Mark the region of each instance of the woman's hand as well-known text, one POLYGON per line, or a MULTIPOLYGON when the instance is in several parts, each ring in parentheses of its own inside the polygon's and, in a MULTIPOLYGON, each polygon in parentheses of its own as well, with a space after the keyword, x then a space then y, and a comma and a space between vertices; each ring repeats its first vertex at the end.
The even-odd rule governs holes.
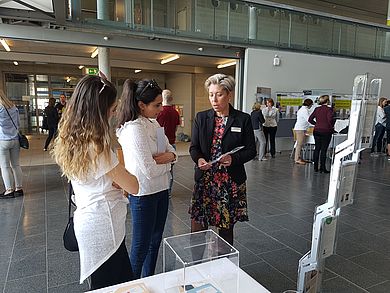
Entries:
POLYGON ((223 156, 219 161, 221 165, 225 167, 229 167, 230 166, 232 162, 232 158, 231 155, 225 155, 227 156, 223 156))
POLYGON ((171 152, 163 152, 165 153, 161 153, 154 155, 153 154, 153 159, 155 160, 157 164, 165 164, 173 162, 175 159, 175 154, 171 152))
POLYGON ((204 171, 209 169, 211 168, 211 164, 207 162, 204 158, 200 158, 198 161, 198 168, 204 171))

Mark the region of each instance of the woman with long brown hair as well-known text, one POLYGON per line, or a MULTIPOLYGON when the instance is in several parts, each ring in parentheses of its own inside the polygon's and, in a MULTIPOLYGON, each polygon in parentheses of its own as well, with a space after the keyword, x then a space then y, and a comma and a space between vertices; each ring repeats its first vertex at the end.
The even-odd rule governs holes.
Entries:
POLYGON ((97 289, 132 280, 133 278, 131 266, 125 244, 125 225, 128 201, 116 187, 118 185, 129 192, 138 192, 138 183, 136 178, 128 172, 119 162, 111 147, 111 139, 109 121, 116 111, 117 104, 116 89, 107 79, 96 76, 85 76, 78 83, 64 113, 61 118, 57 137, 54 143, 53 154, 64 175, 70 179, 74 190, 77 209, 74 213, 74 229, 78 244, 80 259, 80 283, 91 276, 91 289, 97 289))

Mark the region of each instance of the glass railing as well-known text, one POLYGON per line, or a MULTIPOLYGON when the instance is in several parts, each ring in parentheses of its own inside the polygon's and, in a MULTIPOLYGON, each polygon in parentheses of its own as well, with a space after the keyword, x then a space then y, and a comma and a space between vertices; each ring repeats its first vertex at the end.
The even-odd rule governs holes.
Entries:
MULTIPOLYGON (((123 28, 132 32, 141 32, 145 34, 162 35, 170 35, 208 41, 229 43, 244 46, 262 46, 352 57, 390 61, 390 29, 378 26, 356 23, 323 16, 239 1, 215 0, 123 0, 110 3, 107 7, 110 12, 110 20, 96 20, 96 13, 91 9, 83 9, 82 13, 83 19, 86 23, 98 24, 123 28)), ((90 1, 82 0, 83 8, 90 1)))

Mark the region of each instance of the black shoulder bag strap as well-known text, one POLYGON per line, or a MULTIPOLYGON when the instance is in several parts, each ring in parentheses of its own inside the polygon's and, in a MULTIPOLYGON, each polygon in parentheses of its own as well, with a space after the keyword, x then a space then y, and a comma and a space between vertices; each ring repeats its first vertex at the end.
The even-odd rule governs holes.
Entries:
POLYGON ((19 136, 20 136, 20 134, 19 130, 13 120, 7 108, 4 106, 5 109, 12 122, 12 123, 17 131, 19 136))
POLYGON ((69 201, 68 210, 68 221, 71 217, 71 209, 72 203, 75 207, 76 206, 74 202, 72 200, 73 188, 71 183, 69 180, 68 193, 69 200, 68 203, 69 201))

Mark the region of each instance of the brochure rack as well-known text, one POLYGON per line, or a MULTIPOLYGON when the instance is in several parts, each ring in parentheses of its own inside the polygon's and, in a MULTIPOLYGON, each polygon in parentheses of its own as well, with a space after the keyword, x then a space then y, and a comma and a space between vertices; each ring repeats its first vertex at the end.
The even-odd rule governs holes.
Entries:
POLYGON ((330 177, 327 202, 321 205, 316 207, 313 224, 311 250, 302 257, 299 262, 297 286, 298 292, 313 293, 317 293, 321 291, 321 282, 324 271, 325 263, 326 258, 335 253, 338 218, 342 207, 353 203, 354 191, 357 167, 360 152, 365 148, 369 148, 372 141, 372 136, 378 99, 380 94, 382 80, 374 75, 368 73, 356 76, 354 81, 350 120, 347 140, 337 145, 333 159, 330 177))

